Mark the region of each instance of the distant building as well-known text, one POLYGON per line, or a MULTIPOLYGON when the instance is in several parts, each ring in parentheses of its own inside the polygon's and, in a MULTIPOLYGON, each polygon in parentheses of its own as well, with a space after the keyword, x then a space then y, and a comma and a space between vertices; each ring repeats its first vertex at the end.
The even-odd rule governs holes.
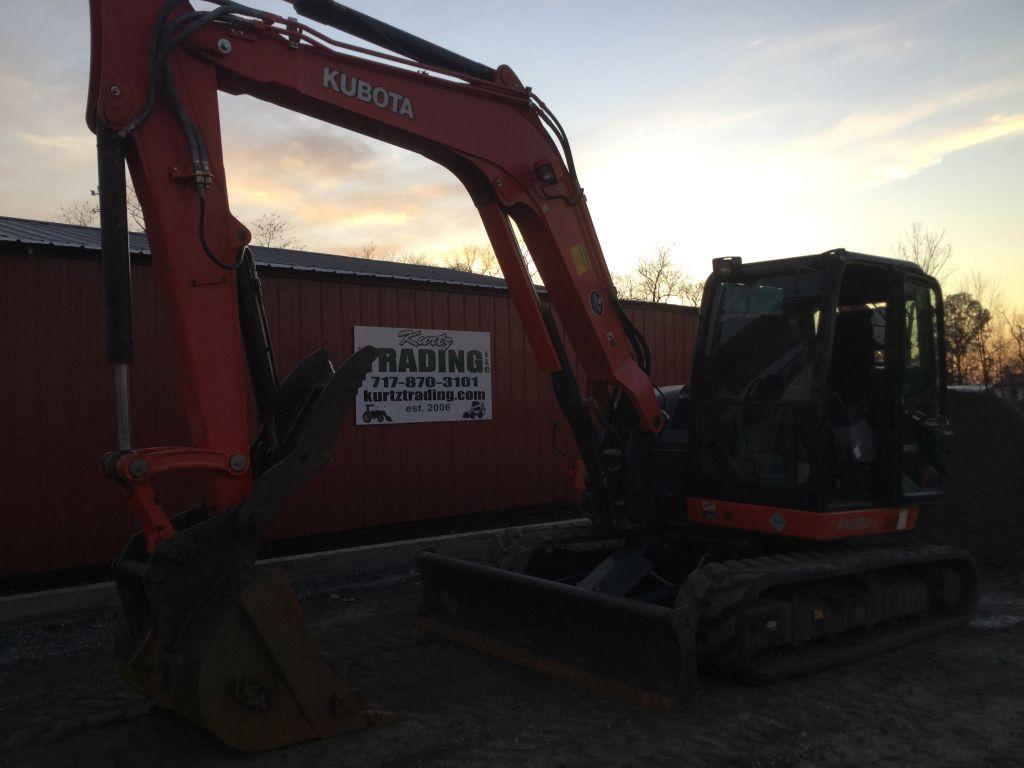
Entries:
POLYGON ((1003 373, 991 389, 996 396, 1019 403, 1024 402, 1024 373, 1010 371, 1009 369, 1004 369, 1003 373))

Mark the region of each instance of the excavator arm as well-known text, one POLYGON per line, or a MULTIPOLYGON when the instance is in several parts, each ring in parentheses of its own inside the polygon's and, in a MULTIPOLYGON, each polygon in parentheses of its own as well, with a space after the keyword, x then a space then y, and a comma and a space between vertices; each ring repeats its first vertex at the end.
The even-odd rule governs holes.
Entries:
POLYGON ((102 461, 108 475, 119 482, 142 528, 114 565, 125 616, 119 651, 124 674, 138 689, 200 723, 234 746, 260 749, 374 724, 383 717, 324 666, 284 576, 269 577, 253 567, 263 533, 281 502, 329 460, 338 426, 376 352, 360 349, 336 370, 324 351, 314 353, 279 383, 246 228, 231 214, 219 127, 218 92, 245 94, 418 153, 448 168, 461 181, 481 216, 540 369, 551 374, 556 395, 580 449, 575 483, 586 477, 591 508, 615 512, 623 506, 619 482, 609 481, 602 446, 630 435, 659 433, 664 419, 651 379, 648 347, 621 309, 580 187, 566 135, 552 113, 505 65, 494 70, 327 0, 299 0, 298 12, 363 38, 390 53, 339 42, 304 24, 223 0, 202 11, 181 0, 90 0, 93 51, 86 121, 97 136, 109 359, 116 367, 119 446, 102 461), (126 161, 145 216, 157 284, 165 299, 175 366, 191 437, 190 445, 137 448, 131 442, 128 372, 132 357, 131 306, 124 175, 126 161), (190 512, 172 518, 159 506, 153 479, 183 470, 197 473, 203 501, 190 512), (519 229, 557 312, 558 323, 538 298, 511 224, 519 229), (250 448, 245 383, 248 372, 263 428, 250 448), (558 324, 570 340, 585 376, 585 390, 574 379, 558 324), (287 704, 270 706, 271 692, 285 690, 287 704), (292 633, 278 631, 283 616, 292 633))
MULTIPOLYGON (((330 2, 307 0, 295 4, 299 11, 428 60, 401 58, 334 41, 300 23, 226 2, 199 14, 184 3, 93 0, 93 58, 88 120, 95 131, 123 137, 133 180, 143 208, 159 280, 169 295, 182 386, 193 440, 231 456, 245 444, 242 347, 238 332, 236 286, 227 267, 239 262, 250 233, 230 213, 220 142, 217 91, 246 94, 416 152, 445 166, 462 182, 478 210, 541 370, 551 373, 591 475, 601 475, 593 417, 628 400, 642 429, 656 434, 664 424, 642 340, 621 311, 564 134, 550 110, 504 65, 494 71, 330 2), (581 393, 567 368, 558 331, 539 301, 509 221, 519 228, 585 373, 586 391, 581 393)), ((216 479, 218 505, 224 509, 246 497, 246 478, 228 475, 216 479)))

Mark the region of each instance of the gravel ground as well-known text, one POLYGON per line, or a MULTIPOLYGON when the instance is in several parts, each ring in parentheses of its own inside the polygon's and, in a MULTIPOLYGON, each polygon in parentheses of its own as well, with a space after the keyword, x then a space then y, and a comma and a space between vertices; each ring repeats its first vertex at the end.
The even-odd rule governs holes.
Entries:
POLYGON ((374 702, 396 712, 396 724, 258 755, 236 754, 189 723, 133 694, 119 678, 109 653, 114 617, 20 630, 0 637, 0 765, 25 766, 249 766, 738 766, 1021 766, 1024 754, 1024 584, 1006 575, 989 582, 978 617, 967 628, 864 662, 762 688, 706 679, 689 710, 671 713, 653 713, 559 683, 507 663, 441 641, 417 642, 412 631, 419 590, 416 574, 392 572, 358 583, 304 582, 296 587, 314 631, 332 662, 374 702))
POLYGON ((295 587, 314 631, 330 661, 373 702, 398 714, 396 724, 258 755, 233 753, 206 733, 136 695, 120 680, 111 656, 114 616, 0 633, 0 767, 83 768, 123 766, 511 766, 758 766, 764 768, 858 766, 976 766, 1018 768, 1024 764, 1024 418, 1008 403, 951 393, 950 409, 957 440, 952 457, 946 507, 924 519, 917 538, 968 546, 983 569, 983 595, 978 614, 968 627, 866 661, 760 688, 704 679, 692 706, 682 712, 654 713, 567 686, 505 662, 439 641, 417 642, 412 629, 420 595, 416 573, 380 573, 344 583, 324 579, 301 582, 295 587))

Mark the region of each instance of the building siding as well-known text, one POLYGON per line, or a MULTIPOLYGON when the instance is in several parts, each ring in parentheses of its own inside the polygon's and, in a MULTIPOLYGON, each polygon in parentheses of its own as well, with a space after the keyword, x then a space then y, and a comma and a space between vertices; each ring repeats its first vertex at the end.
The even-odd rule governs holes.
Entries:
MULTIPOLYGON (((566 501, 566 461, 552 447, 552 423, 562 420, 546 376, 539 372, 506 291, 487 287, 437 285, 265 269, 262 285, 281 377, 310 352, 323 346, 337 362, 353 351, 353 325, 406 326, 491 332, 493 412, 491 421, 406 424, 359 428, 346 417, 333 462, 313 483, 288 502, 269 532, 270 538, 287 538, 566 501)), ((0 537, 0 577, 107 563, 137 527, 116 485, 101 474, 97 460, 115 444, 112 371, 105 361, 99 261, 82 251, 20 245, 0 251, 0 364, 0 454, 4 535, 0 537)), ((134 442, 139 446, 185 444, 187 433, 170 353, 162 298, 154 288, 151 266, 141 262, 132 270, 136 359, 132 367, 134 442)), ((626 310, 651 344, 656 384, 688 381, 696 327, 696 313, 672 306, 629 304, 626 310)), ((194 502, 195 482, 185 475, 158 479, 158 496, 170 514, 194 502)), ((560 447, 572 450, 567 428, 559 433, 560 447)))

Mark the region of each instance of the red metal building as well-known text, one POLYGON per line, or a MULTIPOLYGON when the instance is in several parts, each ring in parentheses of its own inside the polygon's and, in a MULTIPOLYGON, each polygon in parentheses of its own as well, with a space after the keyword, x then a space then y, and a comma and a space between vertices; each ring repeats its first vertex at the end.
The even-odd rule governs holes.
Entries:
MULTIPOLYGON (((333 462, 305 491, 286 505, 270 536, 290 538, 488 511, 534 507, 567 500, 566 461, 552 446, 552 425, 561 419, 547 377, 537 370, 502 280, 445 269, 257 247, 256 253, 281 376, 307 353, 323 346, 337 362, 353 351, 353 325, 487 331, 491 334, 493 418, 487 421, 399 424, 364 429, 346 421, 333 462)), ((97 459, 115 444, 112 373, 104 358, 98 229, 0 217, 0 577, 107 563, 136 528, 117 487, 100 473, 97 459)), ((168 350, 160 298, 154 289, 145 235, 132 235, 134 316, 136 347, 132 384, 135 442, 139 445, 173 445, 188 440, 168 350)), ((696 310, 670 305, 627 302, 626 310, 651 344, 656 384, 688 381, 696 327, 696 310)), ((194 500, 173 483, 161 490, 161 501, 174 513, 194 500)), ((559 435, 562 449, 572 449, 568 429, 559 435)))

